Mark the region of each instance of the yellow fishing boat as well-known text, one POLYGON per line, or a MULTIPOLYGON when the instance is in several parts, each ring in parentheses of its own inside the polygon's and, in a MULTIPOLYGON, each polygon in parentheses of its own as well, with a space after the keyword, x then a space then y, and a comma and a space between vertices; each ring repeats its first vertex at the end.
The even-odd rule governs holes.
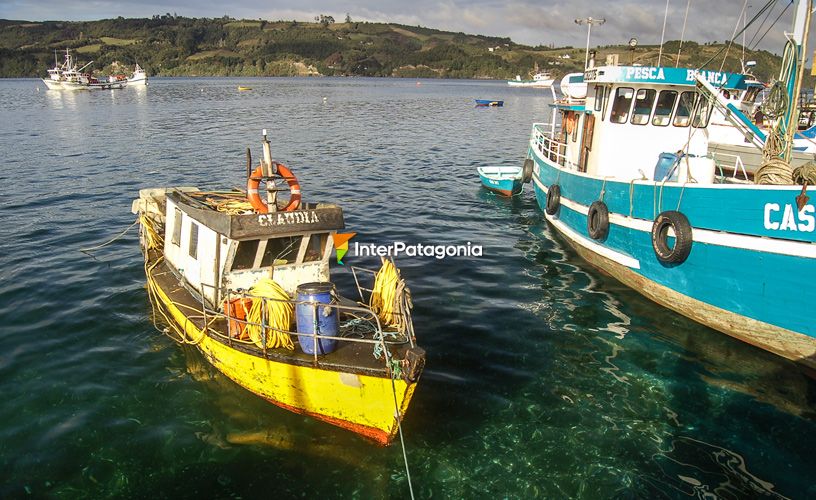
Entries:
POLYGON ((425 363, 425 353, 416 343, 411 316, 410 295, 392 260, 384 260, 379 272, 351 266, 356 289, 354 300, 339 294, 330 279, 329 262, 338 230, 345 229, 342 209, 334 204, 301 202, 298 181, 285 165, 272 161, 264 130, 264 161, 250 174, 251 160, 248 153, 247 190, 205 191, 189 187, 145 189, 133 204, 133 212, 139 216, 148 292, 159 322, 178 342, 195 345, 207 361, 239 385, 281 407, 348 429, 385 446, 390 443, 398 431, 425 363), (282 183, 288 184, 291 197, 287 202, 276 199, 282 183), (261 199, 259 184, 266 181, 266 200, 261 199))

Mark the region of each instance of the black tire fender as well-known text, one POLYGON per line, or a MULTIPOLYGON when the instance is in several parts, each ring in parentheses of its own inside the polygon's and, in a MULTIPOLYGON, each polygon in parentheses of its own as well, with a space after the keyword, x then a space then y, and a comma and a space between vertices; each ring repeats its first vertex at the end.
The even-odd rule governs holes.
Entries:
POLYGON ((560 204, 560 186, 557 184, 552 184, 548 189, 546 199, 545 212, 550 215, 554 215, 558 211, 560 204))
POLYGON ((524 162, 522 172, 522 179, 523 183, 529 183, 532 179, 532 175, 534 166, 534 162, 531 158, 527 158, 524 162))
POLYGON ((693 239, 692 228, 686 216, 682 213, 678 211, 665 211, 660 213, 653 223, 651 234, 652 246, 657 257, 661 262, 678 264, 684 262, 689 255, 692 247, 693 239), (675 236, 675 243, 673 247, 669 247, 668 240, 668 232, 669 228, 673 229, 675 236))
POLYGON ((596 240, 603 240, 607 237, 609 230, 609 213, 607 205, 602 200, 596 200, 590 205, 587 216, 587 230, 590 237, 596 240))

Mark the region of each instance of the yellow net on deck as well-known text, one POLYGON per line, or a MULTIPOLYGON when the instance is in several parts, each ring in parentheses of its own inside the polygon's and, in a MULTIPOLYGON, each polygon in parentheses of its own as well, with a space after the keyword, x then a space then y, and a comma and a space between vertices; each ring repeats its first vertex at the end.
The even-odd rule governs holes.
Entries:
POLYGON ((288 332, 292 324, 294 313, 293 305, 289 301, 290 297, 282 287, 270 278, 264 278, 250 289, 250 294, 259 298, 254 298, 248 314, 246 332, 254 343, 259 347, 264 347, 263 337, 266 336, 266 348, 285 348, 294 351, 294 344, 288 332), (265 324, 266 328, 262 328, 261 324, 265 324))

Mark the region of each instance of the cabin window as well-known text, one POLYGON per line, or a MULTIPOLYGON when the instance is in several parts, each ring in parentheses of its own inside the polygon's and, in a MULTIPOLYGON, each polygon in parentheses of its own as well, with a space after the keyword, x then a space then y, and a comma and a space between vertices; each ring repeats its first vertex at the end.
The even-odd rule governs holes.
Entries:
POLYGON ((190 238, 188 248, 188 252, 190 257, 197 259, 198 233, 198 224, 191 222, 190 229, 190 238))
POLYGON ((673 125, 679 127, 688 127, 695 101, 695 92, 683 92, 680 96, 674 118, 673 125))
POLYGON ((662 90, 659 95, 652 120, 652 124, 656 126, 668 126, 671 120, 671 114, 678 94, 676 91, 668 90, 662 90))
POLYGON ((708 124, 710 117, 711 105, 705 98, 700 98, 697 102, 693 119, 692 124, 695 128, 705 128, 708 124))
POLYGON ((280 238, 272 238, 268 240, 264 254, 261 261, 261 267, 267 267, 275 265, 293 264, 296 262, 303 236, 291 236, 280 238))
POLYGON ((598 112, 602 111, 603 107, 603 100, 604 102, 606 88, 598 84, 595 88, 595 99, 594 110, 598 112))
POLYGON ((243 270, 252 268, 257 251, 259 242, 258 240, 239 241, 232 264, 231 270, 243 270))
POLYGON ((628 119, 632 101, 634 96, 634 89, 621 87, 617 89, 611 113, 610 120, 614 123, 625 123, 628 119))
POLYGON ((636 92, 635 97, 634 110, 632 114, 631 123, 638 125, 644 125, 648 123, 656 95, 656 91, 652 89, 640 89, 636 92))
POLYGON ((304 262, 321 261, 325 250, 328 236, 328 234, 324 233, 322 234, 312 234, 310 237, 304 258, 304 262))
POLYGON ((746 91, 742 101, 745 103, 754 103, 758 94, 760 90, 760 87, 751 87, 746 91))
POLYGON ((174 210, 173 231, 171 239, 171 243, 177 246, 180 246, 180 242, 182 227, 182 213, 180 209, 176 207, 174 210))

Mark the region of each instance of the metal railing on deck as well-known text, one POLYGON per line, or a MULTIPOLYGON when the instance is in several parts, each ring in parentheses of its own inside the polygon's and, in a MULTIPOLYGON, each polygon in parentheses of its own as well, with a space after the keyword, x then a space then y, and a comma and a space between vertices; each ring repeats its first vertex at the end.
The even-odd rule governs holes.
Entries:
POLYGON ((532 141, 540 153, 554 162, 562 166, 570 166, 575 167, 567 159, 565 155, 567 146, 566 143, 558 141, 554 139, 555 134, 554 132, 555 128, 553 123, 534 123, 532 135, 532 141), (550 133, 544 130, 550 128, 550 133))
POLYGON ((727 177, 724 169, 732 170, 731 180, 740 181, 750 181, 749 175, 740 156, 732 154, 717 152, 711 152, 712 156, 719 171, 720 175, 724 180, 727 177), (741 172, 742 178, 738 177, 741 172))

